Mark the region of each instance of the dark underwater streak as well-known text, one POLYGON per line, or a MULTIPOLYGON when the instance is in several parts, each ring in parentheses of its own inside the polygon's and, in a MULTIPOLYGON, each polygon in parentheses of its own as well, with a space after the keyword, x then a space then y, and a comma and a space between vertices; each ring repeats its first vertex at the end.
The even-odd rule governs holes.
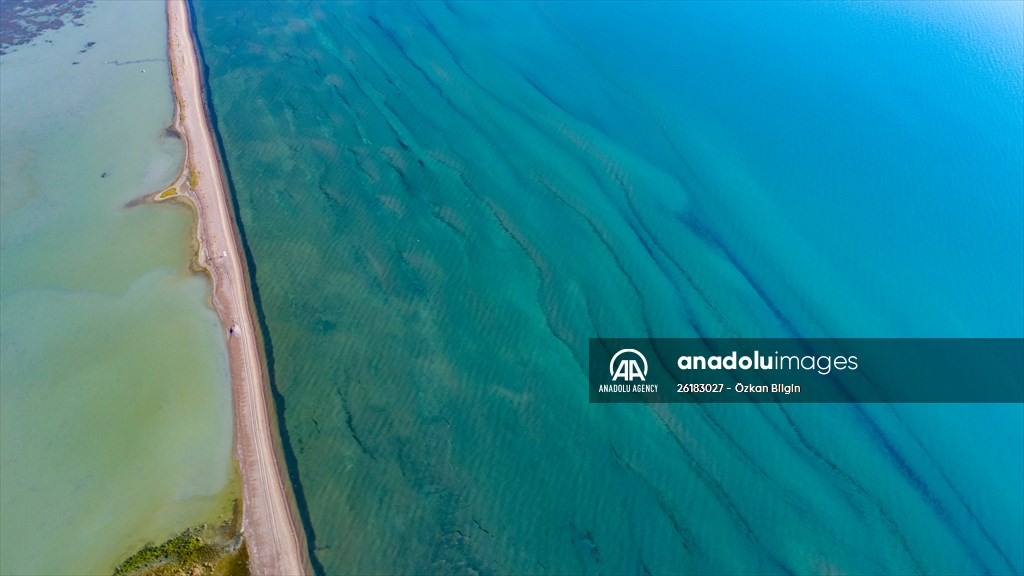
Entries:
MULTIPOLYGON (((889 527, 891 533, 899 539, 901 546, 913 563, 919 574, 926 574, 927 572, 920 561, 913 552, 897 521, 889 513, 883 503, 879 500, 862 484, 852 475, 829 458, 810 442, 800 429, 796 422, 782 404, 777 404, 776 406, 785 419, 790 428, 791 435, 795 437, 803 447, 804 451, 797 451, 798 454, 802 454, 806 460, 811 455, 828 468, 834 474, 871 502, 889 527)), ((763 411, 761 404, 755 404, 758 410, 763 411)), ((786 435, 778 434, 785 439, 786 435)))
POLYGON ((945 470, 927 447, 906 423, 897 411, 892 410, 891 414, 904 426, 905 432, 912 439, 922 453, 928 458, 939 473, 947 486, 957 497, 960 503, 989 543, 1003 558, 1013 574, 1021 574, 1020 568, 1016 567, 1007 554, 1003 551, 987 528, 969 505, 961 492, 957 490, 945 470))
MULTIPOLYGON (((558 31, 563 40, 573 47, 579 57, 583 59, 609 84, 615 87, 643 109, 659 129, 664 140, 671 148, 679 165, 683 168, 683 174, 678 173, 676 165, 665 165, 649 160, 653 164, 672 175, 683 190, 702 192, 706 194, 710 191, 697 175, 690 162, 666 132, 664 127, 647 107, 643 98, 631 93, 594 61, 592 57, 553 19, 542 4, 540 10, 553 29, 558 31)), ((797 338, 801 335, 771 299, 764 288, 754 283, 753 277, 739 263, 723 240, 692 214, 686 216, 679 214, 676 218, 698 237, 727 257, 780 322, 791 337, 797 338)), ((532 80, 525 71, 517 70, 521 76, 543 96, 566 114, 608 138, 612 137, 599 127, 582 122, 532 80)), ((682 267, 660 244, 656 236, 645 229, 646 233, 656 244, 662 253, 689 282, 689 276, 682 267)), ((620 187, 626 194, 627 204, 640 226, 644 228, 642 219, 637 212, 629 187, 619 180, 620 187)), ((709 298, 691 282, 691 287, 698 292, 710 310, 723 321, 725 317, 711 302, 709 298)))
MULTIPOLYGON (((961 543, 978 566, 991 573, 991 569, 986 564, 973 546, 969 544, 968 539, 957 526, 948 508, 934 495, 932 490, 913 467, 909 465, 891 440, 882 430, 879 424, 865 412, 862 405, 854 404, 855 413, 867 424, 867 430, 875 442, 882 448, 891 462, 905 479, 916 491, 961 543)), ((993 541, 989 542, 1016 574, 1015 568, 1003 551, 993 541)), ((962 502, 964 498, 953 488, 953 491, 962 502)), ((990 537, 986 530, 982 530, 985 537, 990 537)))
POLYGON ((315 555, 315 531, 312 525, 294 451, 288 432, 285 415, 285 400, 276 385, 274 366, 273 346, 262 305, 257 279, 257 269, 247 239, 238 204, 238 200, 226 154, 213 101, 212 88, 202 42, 199 38, 197 16, 194 0, 187 0, 192 34, 202 72, 204 103, 208 116, 209 123, 215 139, 231 201, 232 213, 248 269, 254 308, 256 312, 267 363, 268 378, 277 417, 282 449, 288 474, 307 541, 307 553, 315 573, 322 576, 325 570, 315 555))
MULTIPOLYGON (((634 205, 629 185, 616 174, 610 174, 625 194, 626 202, 635 221, 624 219, 633 232, 635 237, 667 280, 672 276, 660 262, 659 255, 669 261, 707 305, 721 318, 721 313, 713 306, 704 292, 696 286, 680 264, 673 259, 654 234, 647 230, 634 205), (655 244, 658 254, 651 248, 645 237, 655 244)), ((466 78, 496 103, 534 129, 538 135, 568 152, 575 151, 566 145, 552 137, 538 124, 536 119, 525 114, 496 93, 484 87, 462 67, 453 51, 423 12, 418 10, 421 21, 429 25, 428 29, 448 52, 449 56, 466 78)), ((570 202, 547 181, 534 179, 551 192, 553 197, 583 219, 615 261, 617 268, 633 288, 643 315, 644 334, 653 334, 647 319, 646 301, 631 275, 626 271, 619 256, 591 218, 587 217, 578 206, 570 202)), ((373 22, 413 68, 419 71, 459 115, 466 119, 482 135, 488 134, 482 125, 455 105, 421 67, 412 60, 395 34, 385 28, 379 18, 371 15, 369 19, 373 22)), ((578 118, 554 100, 533 81, 526 72, 505 61, 506 66, 518 73, 533 89, 559 109, 568 117, 579 122, 578 118)), ((675 282, 669 281, 681 302, 687 307, 688 324, 703 338, 701 329, 683 292, 675 282)), ((528 253, 545 279, 544 267, 539 264, 539 252, 529 248, 517 237, 516 242, 528 253)), ((582 162, 583 166, 588 170, 600 190, 604 192, 603 179, 589 162, 582 162)), ((569 139, 588 154, 587 159, 601 160, 592 149, 583 146, 583 137, 569 139)), ((552 332, 578 359, 583 350, 576 351, 561 334, 557 334, 552 328, 552 332)), ((506 162, 510 172, 522 181, 519 171, 506 162)), ((605 195, 610 202, 615 203, 615 199, 605 191, 605 195)), ((453 154, 465 163, 465 159, 452 149, 453 154)), ((467 185, 470 192, 481 199, 477 192, 467 185)), ((606 167, 613 163, 603 156, 606 167)), ((488 201, 490 211, 495 212, 496 208, 488 201)), ((503 224, 503 228, 511 234, 509 228, 503 224)), ((583 362, 578 360, 583 370, 583 362)))
MULTIPOLYGON (((630 186, 616 174, 610 174, 624 193, 627 205, 635 221, 624 219, 654 263, 661 269, 665 278, 672 277, 659 260, 659 255, 670 263, 715 316, 724 324, 726 317, 712 302, 705 292, 697 286, 690 275, 661 243, 657 236, 648 230, 636 208, 630 186), (655 244, 658 254, 650 248, 645 237, 655 244)), ((416 3, 412 5, 417 7, 416 15, 435 39, 443 46, 464 77, 506 110, 534 128, 538 134, 564 150, 571 156, 573 149, 555 138, 540 125, 536 119, 523 113, 521 109, 514 106, 498 94, 482 85, 464 69, 455 52, 444 39, 438 30, 416 3)), ((397 37, 383 26, 379 19, 371 16, 371 20, 380 28, 388 40, 394 44, 409 63, 422 74, 427 81, 438 90, 454 111, 464 118, 482 134, 486 134, 484 128, 475 120, 456 106, 422 68, 411 59, 397 37)), ((526 72, 506 60, 505 65, 513 70, 539 94, 571 119, 586 125, 606 137, 611 137, 598 127, 587 124, 559 103, 538 85, 526 72)), ((602 160, 606 167, 613 163, 603 155, 599 158, 582 137, 574 132, 573 139, 562 132, 579 150, 586 152, 590 160, 602 160)), ((561 202, 585 219, 596 234, 597 227, 577 207, 556 191, 548 181, 537 181, 545 187, 561 202)), ((610 203, 615 203, 615 198, 606 192, 601 184, 604 180, 589 162, 581 162, 610 203)), ((680 299, 687 309, 689 324, 701 338, 705 337, 686 298, 680 299)), ((631 279, 616 257, 619 269, 627 279, 631 279)), ((602 242, 614 257, 614 252, 609 244, 602 237, 602 242)), ((677 181, 685 191, 691 188, 677 177, 677 181)), ((677 294, 682 297, 680 288, 670 281, 677 294)), ((548 127, 563 130, 569 129, 563 125, 553 126, 548 127)), ((681 158, 688 170, 692 173, 686 158, 681 158)), ((722 249, 721 242, 713 242, 713 246, 722 249)), ((518 176, 518 172, 510 165, 511 171, 518 176)), ((705 189, 697 182, 699 189, 705 189)), ((643 298, 637 290, 638 298, 643 298)), ((647 334, 652 334, 648 328, 647 334)))
POLYGON ((609 449, 618 465, 638 478, 648 490, 654 494, 662 512, 669 520, 674 530, 679 537, 680 544, 687 552, 701 556, 706 556, 706 552, 702 550, 698 551, 694 549, 692 530, 688 527, 677 517, 678 512, 667 500, 663 491, 657 488, 654 482, 650 480, 639 470, 625 459, 618 451, 613 443, 609 442, 609 449))
MULTIPOLYGON (((464 173, 467 161, 451 147, 448 152, 460 161, 460 167, 441 162, 456 174, 463 186, 478 202, 489 210, 492 216, 509 237, 513 239, 531 260, 541 281, 538 289, 551 282, 551 274, 539 251, 532 247, 524 235, 513 230, 509 219, 501 216, 501 210, 494 202, 481 196, 473 185, 468 182, 464 173)), ((482 135, 486 134, 486 130, 469 114, 463 111, 450 100, 442 88, 433 81, 423 68, 414 62, 395 35, 384 27, 379 19, 371 15, 369 18, 395 47, 407 62, 422 75, 425 79, 449 105, 452 111, 456 112, 482 135)), ((494 99, 502 104, 510 111, 519 114, 516 110, 478 83, 478 81, 467 73, 458 62, 454 52, 437 36, 442 45, 449 51, 449 55, 463 73, 464 77, 494 99)), ((545 314, 549 330, 567 349, 576 358, 581 370, 585 374, 584 363, 580 356, 584 352, 579 348, 574 346, 551 325, 549 316, 545 314)), ((643 300, 639 288, 634 284, 630 275, 625 273, 618 256, 611 248, 608 242, 602 238, 602 243, 609 250, 623 276, 632 284, 639 303, 643 306, 643 300)), ((362 83, 356 78, 351 71, 347 70, 349 76, 368 100, 373 101, 362 87, 362 83)), ((348 29, 333 13, 330 17, 343 29, 348 29)), ((363 51, 386 74, 374 57, 363 51)), ((397 138, 399 133, 394 126, 390 126, 397 138)), ((591 326, 596 325, 591 314, 591 326)), ((545 300, 538 295, 538 303, 545 300)), ((431 24, 430 29, 436 32, 436 28, 431 24)), ((596 228, 590 222, 592 229, 596 232, 596 228)), ((565 202, 571 209, 577 209, 565 202)), ((347 105, 348 100, 342 97, 347 105)), ((406 189, 412 192, 406 184, 406 189)))
POLYGON ((729 497, 728 492, 710 472, 706 469, 674 430, 672 424, 666 419, 663 407, 659 405, 651 406, 651 411, 659 420, 665 431, 685 457, 690 469, 694 471, 696 476, 709 490, 716 500, 742 530, 745 537, 754 544, 757 550, 777 568, 789 576, 797 576, 795 572, 765 546, 757 536, 757 533, 733 500, 729 497))
POLYGON ((342 392, 340 386, 336 385, 335 390, 340 397, 342 402, 342 408, 345 414, 345 423, 351 436, 361 451, 372 460, 376 461, 378 457, 367 447, 356 430, 353 421, 353 415, 350 406, 348 395, 342 392))
MULTIPOLYGON (((575 149, 560 141, 548 136, 535 119, 526 115, 493 92, 485 91, 498 103, 533 127, 553 144, 557 145, 568 154, 578 150, 586 153, 586 160, 599 161, 606 167, 607 175, 603 177, 590 162, 581 162, 596 186, 610 203, 617 204, 617 199, 605 190, 604 183, 609 176, 622 193, 632 218, 623 219, 652 262, 657 266, 686 307, 690 327, 704 340, 705 335, 680 287, 671 279, 672 275, 661 262, 662 258, 668 261, 687 283, 690 290, 700 297, 709 310, 724 324, 726 319, 703 290, 693 280, 691 276, 661 243, 657 236, 648 230, 634 203, 631 185, 610 169, 615 165, 607 156, 592 149, 581 135, 573 131, 571 136, 565 133, 567 127, 552 124, 551 128, 559 129, 559 133, 575 145, 575 149), (648 243, 653 243, 657 251, 648 243)), ((610 137, 597 127, 587 124, 564 108, 539 87, 524 71, 506 63, 543 97, 566 114, 569 118, 585 125, 606 137, 610 137)), ((704 240, 708 245, 732 260, 722 243, 706 228, 696 229, 690 227, 695 236, 704 240)), ((545 187, 560 201, 586 220, 592 229, 597 233, 596 225, 546 181, 537 181, 545 187)), ((619 262, 619 269, 625 278, 635 285, 631 277, 619 262)), ((602 241, 610 253, 615 253, 602 234, 602 241)), ((690 216, 683 223, 699 223, 697 218, 690 216)), ((763 291, 751 285, 761 298, 765 298, 763 291)), ((646 334, 653 334, 645 320, 646 334)), ((689 188, 681 181, 677 180, 685 191, 689 188)), ((770 307, 775 308, 771 302, 765 302, 770 307)), ((643 299, 638 289, 637 297, 643 299)), ((776 317, 782 319, 781 314, 777 312, 776 317)), ((749 284, 749 276, 744 274, 749 284)))

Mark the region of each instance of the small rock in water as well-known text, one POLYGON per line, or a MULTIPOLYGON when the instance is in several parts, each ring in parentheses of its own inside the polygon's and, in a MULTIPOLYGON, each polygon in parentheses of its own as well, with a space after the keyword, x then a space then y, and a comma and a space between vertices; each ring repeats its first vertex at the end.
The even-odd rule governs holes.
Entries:
POLYGON ((104 172, 101 174, 101 178, 106 178, 109 174, 108 172, 104 172))

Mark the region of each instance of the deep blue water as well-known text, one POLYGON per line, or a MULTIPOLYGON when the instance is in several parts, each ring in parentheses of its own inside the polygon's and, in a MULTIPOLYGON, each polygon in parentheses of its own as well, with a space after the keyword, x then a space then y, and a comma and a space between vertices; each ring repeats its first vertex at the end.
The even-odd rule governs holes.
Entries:
POLYGON ((1017 3, 366 3, 195 3, 211 101, 254 277, 288 464, 317 573, 686 574, 848 573, 1022 574, 1024 564, 1024 406, 590 405, 585 382, 587 338, 649 336, 1024 337, 1024 5, 1017 3))

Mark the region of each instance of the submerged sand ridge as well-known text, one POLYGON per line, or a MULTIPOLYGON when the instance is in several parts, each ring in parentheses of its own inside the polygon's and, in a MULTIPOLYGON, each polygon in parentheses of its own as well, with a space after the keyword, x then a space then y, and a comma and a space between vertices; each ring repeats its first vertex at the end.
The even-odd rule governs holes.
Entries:
POLYGON ((174 125, 185 141, 186 153, 185 167, 174 186, 179 194, 190 199, 197 212, 198 265, 208 269, 213 283, 213 302, 227 336, 234 406, 236 451, 242 475, 244 504, 242 529, 250 553, 250 569, 253 574, 291 575, 306 573, 300 537, 292 512, 291 497, 275 447, 274 428, 263 360, 250 304, 251 300, 245 267, 218 155, 204 106, 202 82, 196 48, 190 27, 188 8, 183 0, 167 0, 168 46, 176 108, 174 125))

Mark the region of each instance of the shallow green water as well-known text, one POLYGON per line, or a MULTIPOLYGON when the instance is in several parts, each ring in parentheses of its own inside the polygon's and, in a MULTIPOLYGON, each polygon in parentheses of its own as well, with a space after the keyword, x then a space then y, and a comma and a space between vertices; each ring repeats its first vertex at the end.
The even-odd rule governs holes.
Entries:
POLYGON ((109 573, 119 561, 146 542, 163 539, 193 523, 216 520, 230 504, 232 485, 230 393, 225 343, 216 316, 209 307, 209 280, 188 273, 192 216, 188 209, 167 204, 124 209, 125 203, 172 180, 183 157, 180 142, 162 133, 173 112, 166 59, 166 26, 163 3, 99 3, 78 27, 68 26, 3 57, 0 78, 0 317, 0 431, 3 449, 0 458, 0 574, 109 573), (146 61, 122 66, 110 62, 146 61))

